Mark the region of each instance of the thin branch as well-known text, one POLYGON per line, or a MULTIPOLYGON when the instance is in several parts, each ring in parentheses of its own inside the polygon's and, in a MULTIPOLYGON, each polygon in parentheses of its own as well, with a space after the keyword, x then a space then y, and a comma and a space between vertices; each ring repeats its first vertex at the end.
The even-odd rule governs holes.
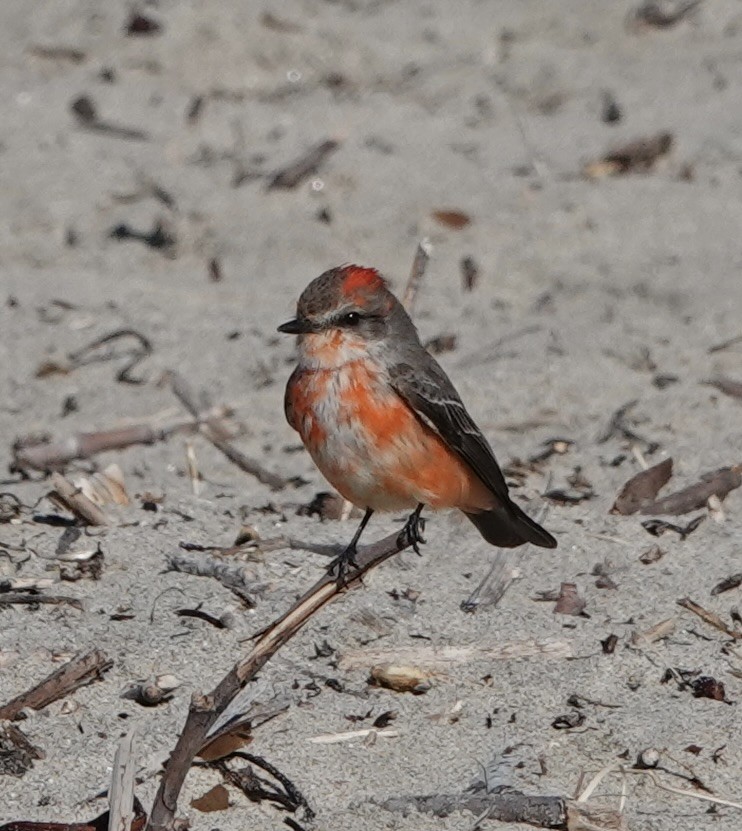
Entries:
MULTIPOLYGON (((210 727, 239 691, 244 688, 279 649, 286 643, 324 606, 344 592, 345 586, 340 586, 333 576, 325 573, 289 610, 256 636, 257 640, 249 654, 239 661, 208 695, 194 694, 184 728, 167 763, 151 813, 148 827, 149 831, 174 831, 178 798, 187 774, 195 756, 204 745, 210 727)), ((346 575, 346 587, 359 583, 363 575, 386 560, 411 546, 405 530, 389 535, 378 542, 359 548, 356 557, 357 566, 346 575)))
POLYGON ((719 615, 706 609, 687 597, 677 601, 677 604, 695 614, 706 623, 734 639, 742 639, 742 633, 728 626, 719 615))
POLYGON ((0 608, 7 605, 26 605, 30 606, 39 605, 68 605, 79 610, 83 611, 83 603, 77 598, 61 595, 46 595, 33 592, 26 592, 25 590, 21 592, 0 592, 0 608))
POLYGON ((0 720, 5 719, 14 720, 27 706, 38 711, 54 701, 67 695, 80 687, 100 678, 104 672, 112 666, 113 662, 100 650, 94 650, 89 653, 78 655, 32 688, 16 697, 0 708, 0 720))
POLYGON ((416 298, 421 281, 425 273, 432 250, 432 245, 427 238, 423 238, 419 243, 417 248, 406 287, 403 296, 402 303, 408 313, 412 315, 416 298))
POLYGON ((297 159, 271 174, 266 184, 266 190, 281 189, 294 189, 310 176, 316 173, 327 157, 340 147, 339 141, 332 139, 328 139, 311 148, 297 159))
POLYGON ((294 812, 301 807, 304 811, 305 819, 314 818, 314 812, 305 797, 289 778, 274 766, 261 757, 238 749, 223 757, 205 764, 219 771, 228 782, 239 789, 252 801, 270 800, 276 802, 288 811, 294 812), (249 768, 234 770, 226 763, 232 759, 244 759, 272 776, 281 785, 282 790, 258 776, 249 768))
POLYGON ((742 342, 742 334, 740 334, 720 343, 717 344, 711 347, 707 350, 709 354, 712 354, 721 351, 725 350, 730 347, 737 344, 742 342))
POLYGON ((636 774, 649 777, 650 780, 657 788, 668 792, 677 795, 708 802, 715 804, 742 810, 742 802, 731 800, 686 789, 674 787, 661 782, 654 772, 650 770, 629 768, 621 766, 621 773, 627 773, 636 774))
POLYGON ((124 383, 139 384, 143 382, 142 378, 135 377, 131 373, 133 369, 153 352, 153 346, 150 340, 143 334, 133 329, 116 330, 96 339, 80 349, 68 354, 68 358, 74 368, 93 363, 115 359, 128 354, 129 360, 116 376, 117 381, 124 383), (96 352, 102 346, 110 344, 124 338, 133 338, 137 344, 126 352, 117 354, 113 352, 103 353, 96 352))
MULTIPOLYGON (((247 456, 232 445, 218 428, 218 424, 207 418, 199 424, 199 432, 232 462, 245 472, 254 477, 274 490, 279 490, 285 487, 290 481, 265 469, 258 461, 247 456)), ((174 371, 168 373, 172 391, 182 404, 195 418, 199 418, 199 414, 203 409, 202 402, 198 401, 194 393, 183 376, 174 371)))
POLYGON ((55 442, 25 446, 16 445, 13 449, 14 454, 13 467, 16 470, 34 469, 44 471, 63 468, 68 462, 79 459, 88 459, 102 452, 122 449, 139 444, 148 445, 167 440, 173 434, 177 432, 197 429, 201 420, 225 417, 229 414, 227 408, 218 408, 195 419, 181 419, 159 427, 145 422, 117 428, 91 432, 83 432, 72 435, 55 442))
POLYGON ((520 576, 520 571, 515 564, 516 555, 512 549, 498 549, 490 569, 473 592, 460 604, 463 612, 471 613, 489 606, 496 606, 512 583, 520 576))

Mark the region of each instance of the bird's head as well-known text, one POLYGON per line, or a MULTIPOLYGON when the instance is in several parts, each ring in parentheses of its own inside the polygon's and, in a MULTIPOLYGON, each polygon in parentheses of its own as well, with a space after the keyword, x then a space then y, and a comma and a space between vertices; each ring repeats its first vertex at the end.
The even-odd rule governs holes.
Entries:
POLYGON ((400 315, 409 320, 403 308, 389 289, 386 282, 376 270, 355 265, 345 265, 325 272, 311 282, 299 297, 296 317, 278 327, 278 332, 300 335, 300 352, 314 363, 327 366, 338 365, 365 354, 372 345, 380 342, 387 336, 390 327, 400 315))

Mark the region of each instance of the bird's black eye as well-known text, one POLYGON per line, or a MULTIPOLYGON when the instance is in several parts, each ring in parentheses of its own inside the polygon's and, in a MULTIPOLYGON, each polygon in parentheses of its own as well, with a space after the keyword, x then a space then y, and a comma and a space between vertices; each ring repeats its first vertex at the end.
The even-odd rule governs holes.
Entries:
POLYGON ((353 327, 357 326, 360 322, 361 318, 359 312, 349 312, 343 316, 342 321, 343 325, 353 327))

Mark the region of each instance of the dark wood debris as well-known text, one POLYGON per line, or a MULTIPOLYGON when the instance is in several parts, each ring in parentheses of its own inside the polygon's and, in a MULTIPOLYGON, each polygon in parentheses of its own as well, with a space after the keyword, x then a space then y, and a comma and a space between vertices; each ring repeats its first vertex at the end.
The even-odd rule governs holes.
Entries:
POLYGON ((238 789, 253 802, 267 801, 291 813, 301 810, 305 820, 310 821, 315 814, 304 795, 290 779, 273 765, 263 758, 254 754, 238 750, 225 757, 205 764, 220 772, 227 782, 238 789), (228 763, 234 760, 245 760, 248 764, 235 769, 228 763), (257 773, 256 769, 268 774, 269 779, 257 773))
POLYGON ((340 144, 337 140, 325 140, 312 148, 297 159, 286 166, 279 169, 269 176, 266 185, 266 190, 274 190, 278 189, 289 190, 296 188, 309 177, 316 173, 329 156, 339 148, 340 144))
POLYGON ((642 514, 680 515, 704 508, 710 498, 714 496, 723 501, 730 491, 742 486, 742 464, 731 468, 725 467, 702 475, 700 481, 681 490, 649 504, 642 506, 640 510, 642 514))
POLYGON ((14 720, 20 717, 24 709, 28 707, 35 710, 40 710, 57 700, 66 696, 77 689, 102 678, 103 674, 114 664, 101 650, 93 651, 79 654, 39 683, 0 707, 0 719, 14 720))
POLYGON ((614 654, 616 646, 618 643, 618 636, 612 633, 604 639, 600 641, 603 654, 611 655, 614 654))
POLYGON ((742 572, 738 572, 722 580, 713 587, 710 595, 715 596, 739 587, 742 583, 742 572))
POLYGON ((664 550, 660 548, 660 546, 655 544, 648 547, 639 555, 639 561, 646 565, 652 564, 659 561, 665 554, 664 550))
POLYGON ((645 0, 631 12, 628 19, 629 27, 638 30, 645 28, 665 29, 673 27, 691 14, 700 4, 701 0, 645 0))
POLYGON ((552 721, 551 726, 557 730, 565 730, 577 728, 584 724, 586 718, 585 714, 576 709, 569 712, 558 716, 552 721))
POLYGON ((151 36, 160 34, 163 29, 162 24, 156 20, 149 14, 145 14, 140 11, 132 11, 125 26, 125 34, 129 36, 151 36))
POLYGON ((570 489, 551 489, 543 494, 545 498, 557 504, 568 506, 569 505, 576 505, 582 502, 593 498, 595 493, 591 490, 582 490, 575 488, 570 489))
POLYGON ((462 287, 465 292, 471 292, 477 287, 480 275, 480 269, 476 262, 472 256, 467 256, 462 259, 460 264, 462 279, 462 287))
POLYGON ((151 231, 147 232, 135 229, 126 223, 121 223, 113 227, 109 234, 110 238, 119 241, 132 240, 141 242, 146 246, 156 250, 160 250, 166 253, 171 253, 177 243, 177 239, 172 231, 166 228, 163 222, 156 221, 151 231))
POLYGON ((668 531, 672 531, 676 533, 680 536, 681 540, 685 540, 692 532, 696 530, 707 517, 705 514, 697 517, 692 520, 685 526, 680 526, 663 520, 657 519, 646 520, 641 523, 647 532, 654 536, 658 537, 668 531))
POLYGON ((646 505, 653 503, 660 489, 668 482, 672 475, 673 462, 672 458, 668 458, 645 470, 641 471, 627 481, 619 493, 610 512, 614 514, 629 515, 635 513, 646 505))
POLYGON ((664 131, 657 134, 632 141, 626 144, 608 151, 601 159, 585 164, 584 171, 585 175, 590 178, 599 178, 608 176, 625 175, 632 173, 648 173, 652 171, 658 161, 669 154, 674 142, 673 135, 669 132, 664 131))
POLYGON ((149 135, 144 131, 115 124, 100 118, 97 108, 92 98, 86 94, 74 98, 70 105, 70 109, 79 126, 92 131, 115 138, 136 141, 145 141, 149 139, 149 135))

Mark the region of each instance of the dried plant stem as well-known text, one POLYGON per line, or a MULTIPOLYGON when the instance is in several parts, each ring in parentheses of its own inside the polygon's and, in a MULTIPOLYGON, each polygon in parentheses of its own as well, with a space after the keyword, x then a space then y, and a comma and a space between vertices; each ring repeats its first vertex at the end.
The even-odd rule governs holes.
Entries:
POLYGON ((412 315, 420 284, 425 273, 432 250, 432 246, 430 242, 427 238, 423 238, 418 244, 408 280, 402 299, 402 303, 408 313, 412 315))
MULTIPOLYGON (((232 462, 243 471, 254 477, 274 490, 280 490, 288 484, 288 480, 281 477, 267 470, 257 461, 247 456, 232 445, 223 434, 217 422, 207 419, 199 422, 199 432, 232 462)), ((195 418, 199 418, 199 412, 203 411, 202 403, 197 398, 185 379, 178 372, 170 371, 169 376, 172 391, 185 407, 195 418)))

